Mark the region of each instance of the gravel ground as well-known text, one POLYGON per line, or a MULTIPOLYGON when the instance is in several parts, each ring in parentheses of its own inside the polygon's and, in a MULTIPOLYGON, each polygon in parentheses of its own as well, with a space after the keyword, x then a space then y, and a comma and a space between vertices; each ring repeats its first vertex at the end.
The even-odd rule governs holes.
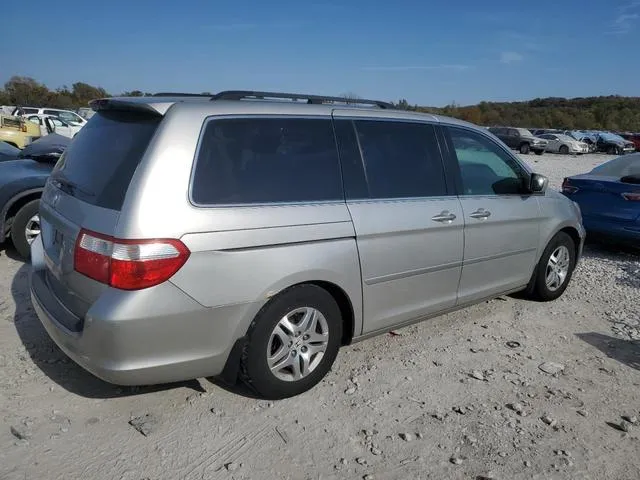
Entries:
MULTIPOLYGON (((28 267, 12 257, 11 249, 0 254, 0 479, 304 479, 490 479, 640 479, 639 435, 640 335, 640 256, 599 246, 589 246, 564 297, 552 303, 536 303, 506 296, 342 349, 335 368, 317 388, 299 397, 277 402, 256 401, 241 390, 231 391, 206 379, 151 388, 122 388, 101 382, 68 361, 46 335, 30 307, 27 286, 28 267)), ((538 172, 549 175, 552 187, 558 187, 564 176, 582 172, 609 158, 601 155, 575 157, 549 155, 525 157, 538 172)))

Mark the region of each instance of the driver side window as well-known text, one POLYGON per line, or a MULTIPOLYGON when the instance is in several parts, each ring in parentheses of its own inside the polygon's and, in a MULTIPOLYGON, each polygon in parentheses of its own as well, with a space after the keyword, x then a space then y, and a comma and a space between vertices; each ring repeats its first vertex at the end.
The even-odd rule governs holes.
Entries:
POLYGON ((476 132, 456 127, 448 127, 460 169, 463 195, 515 195, 524 193, 527 175, 522 167, 496 144, 488 138, 476 132))

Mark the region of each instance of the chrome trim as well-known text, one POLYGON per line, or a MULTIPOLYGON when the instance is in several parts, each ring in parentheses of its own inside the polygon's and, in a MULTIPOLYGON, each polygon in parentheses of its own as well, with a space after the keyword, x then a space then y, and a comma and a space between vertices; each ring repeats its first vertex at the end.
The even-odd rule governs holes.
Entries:
POLYGON ((463 267, 466 265, 470 265, 483 262, 517 255, 527 253, 533 252, 537 251, 537 248, 528 248, 530 249, 516 250, 518 251, 505 252, 484 257, 481 257, 470 260, 463 260, 463 267))
POLYGON ((462 266, 463 262, 453 262, 446 264, 418 269, 408 271, 385 275, 364 280, 365 284, 371 285, 410 277, 455 268, 462 266))

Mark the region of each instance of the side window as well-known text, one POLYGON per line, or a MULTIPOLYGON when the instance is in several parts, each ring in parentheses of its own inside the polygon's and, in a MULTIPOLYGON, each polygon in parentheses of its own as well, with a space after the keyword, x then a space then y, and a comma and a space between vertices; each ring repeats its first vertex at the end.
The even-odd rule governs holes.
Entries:
POLYGON ((194 202, 203 205, 247 204, 326 201, 344 199, 342 188, 338 155, 331 119, 275 118, 239 118, 208 121, 202 134, 193 178, 191 195, 194 202))
POLYGON ((81 117, 73 113, 69 112, 58 112, 58 117, 66 122, 70 122, 81 123, 82 121, 81 117))
POLYGON ((22 113, 23 115, 28 114, 33 114, 38 113, 38 110, 33 108, 21 108, 22 113))
POLYGON ((356 120, 355 124, 363 160, 370 198, 403 198, 437 196, 443 196, 447 194, 443 165, 433 125, 407 122, 356 120))
POLYGON ((525 181, 527 174, 519 164, 501 148, 491 140, 483 135, 469 130, 453 127, 448 127, 459 165, 462 179, 463 195, 473 195, 520 194, 524 192, 525 181))
POLYGON ((41 119, 39 117, 35 116, 30 116, 32 117, 28 117, 28 121, 37 125, 41 125, 42 123, 41 119))
POLYGON ((43 114, 48 115, 57 116, 55 117, 59 116, 60 112, 55 110, 43 110, 43 114))
POLYGON ((517 130, 513 129, 508 129, 508 135, 513 137, 517 137, 519 136, 519 132, 517 130))

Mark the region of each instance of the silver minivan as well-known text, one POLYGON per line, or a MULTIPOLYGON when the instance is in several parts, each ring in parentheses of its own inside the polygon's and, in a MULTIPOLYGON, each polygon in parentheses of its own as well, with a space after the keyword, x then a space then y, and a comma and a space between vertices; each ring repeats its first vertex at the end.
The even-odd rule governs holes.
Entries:
POLYGON ((309 390, 329 371, 341 346, 500 295, 521 291, 542 300, 552 300, 564 293, 582 249, 585 235, 578 206, 557 192, 546 190, 547 178, 534 173, 488 131, 455 119, 396 110, 384 102, 358 100, 357 106, 333 97, 232 91, 210 97, 181 94, 147 97, 102 99, 91 103, 96 113, 74 140, 49 177, 41 202, 41 234, 32 245, 31 291, 34 308, 50 336, 70 358, 103 380, 122 385, 155 384, 216 375, 230 381, 242 380, 263 398, 283 398, 309 390))

